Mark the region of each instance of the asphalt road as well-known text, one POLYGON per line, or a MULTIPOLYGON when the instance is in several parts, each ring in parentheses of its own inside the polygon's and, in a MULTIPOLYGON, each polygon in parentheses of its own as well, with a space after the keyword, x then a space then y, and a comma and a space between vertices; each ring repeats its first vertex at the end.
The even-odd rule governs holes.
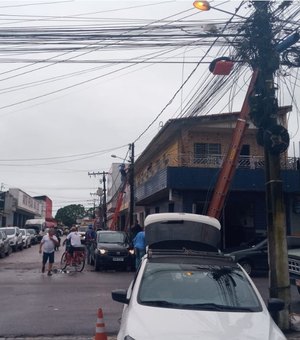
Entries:
MULTIPOLYGON (((82 273, 70 272, 64 273, 59 270, 59 262, 63 249, 56 253, 56 266, 57 272, 50 277, 41 273, 41 256, 38 252, 38 245, 20 252, 14 253, 0 261, 0 339, 17 338, 26 339, 43 339, 62 336, 74 339, 91 339, 95 332, 98 307, 103 309, 104 317, 107 334, 113 335, 117 333, 122 309, 122 304, 112 301, 110 291, 117 288, 127 288, 135 273, 110 271, 104 272, 95 272, 91 266, 87 266, 82 273)), ((265 301, 268 297, 268 280, 266 276, 253 278, 265 301)), ((300 314, 300 296, 294 286, 291 290, 292 298, 292 311, 300 314)), ((290 339, 300 339, 295 333, 290 339)))
MULTIPOLYGON (((82 273, 70 272, 64 273, 59 270, 50 277, 41 273, 41 257, 38 253, 38 245, 13 254, 8 257, 0 260, 0 311, 0 336, 5 337, 12 336, 16 337, 64 335, 94 335, 98 308, 102 308, 104 315, 107 334, 116 334, 119 327, 119 320, 122 309, 122 305, 111 300, 110 291, 117 288, 127 288, 134 275, 132 272, 94 272, 92 266, 87 266, 82 273)), ((56 262, 60 259, 63 249, 56 254, 56 262)), ((60 269, 57 263, 55 268, 60 269)))

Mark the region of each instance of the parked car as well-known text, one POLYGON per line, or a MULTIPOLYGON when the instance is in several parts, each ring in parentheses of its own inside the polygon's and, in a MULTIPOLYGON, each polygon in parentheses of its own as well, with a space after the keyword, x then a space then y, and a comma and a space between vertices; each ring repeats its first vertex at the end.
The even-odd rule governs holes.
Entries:
POLYGON ((9 240, 4 230, 0 229, 0 257, 2 258, 11 254, 12 250, 12 249, 9 243, 9 240))
POLYGON ((31 235, 31 245, 34 245, 39 243, 38 235, 35 229, 27 229, 27 230, 31 235))
POLYGON ((20 229, 21 235, 22 233, 23 246, 24 248, 28 248, 31 247, 32 241, 31 242, 32 238, 32 234, 27 230, 29 229, 20 229))
MULTIPOLYGON (((225 250, 226 255, 232 256, 236 262, 238 262, 245 270, 250 276, 255 273, 264 271, 268 271, 269 268, 268 263, 268 242, 266 238, 262 241, 254 244, 252 242, 244 246, 237 248, 225 250)), ((287 236, 287 245, 288 249, 300 248, 300 237, 294 236, 287 236)))
POLYGON ((97 241, 94 246, 91 252, 91 258, 87 261, 94 266, 96 271, 100 270, 100 268, 121 269, 134 269, 134 265, 135 261, 134 251, 130 245, 129 239, 127 233, 122 231, 115 231, 101 230, 97 232, 97 241))
MULTIPOLYGON (((142 262, 134 279, 127 290, 112 290, 112 299, 124 304, 121 319, 120 329, 117 336, 118 340, 130 339, 159 340, 184 339, 188 340, 197 339, 204 339, 211 340, 215 339, 272 340, 285 340, 286 338, 273 320, 262 298, 254 284, 241 266, 233 261, 231 257, 225 256, 221 253, 210 251, 203 251, 205 245, 211 246, 214 240, 215 229, 213 225, 207 224, 207 216, 200 222, 199 215, 185 226, 182 217, 172 221, 168 215, 162 223, 154 222, 154 231, 147 234, 147 222, 148 215, 145 221, 145 235, 148 248, 147 254, 142 258, 142 262), (186 238, 180 242, 178 235, 182 235, 186 238), (192 247, 198 241, 198 251, 192 247)), ((284 305, 282 300, 270 299, 268 306, 269 310, 273 312, 281 310, 284 305)))
POLYGON ((6 233, 9 240, 10 245, 14 251, 21 250, 23 250, 23 241, 21 232, 19 228, 14 226, 15 227, 8 227, 2 228, 6 233))

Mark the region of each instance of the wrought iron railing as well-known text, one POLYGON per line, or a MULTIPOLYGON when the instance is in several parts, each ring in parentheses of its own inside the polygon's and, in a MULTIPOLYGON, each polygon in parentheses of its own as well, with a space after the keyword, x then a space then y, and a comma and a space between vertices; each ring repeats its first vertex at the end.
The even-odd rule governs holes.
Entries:
MULTIPOLYGON (((189 155, 185 154, 178 157, 178 166, 191 167, 199 167, 220 168, 222 165, 226 155, 218 155, 202 157, 197 157, 193 155, 189 155)), ((237 168, 257 169, 264 168, 264 156, 239 156, 237 168)), ((288 170, 286 169, 293 170, 299 170, 300 166, 300 162, 299 158, 291 157, 287 157, 281 156, 281 169, 288 170)))
MULTIPOLYGON (((169 167, 186 167, 209 168, 221 168, 226 155, 213 155, 202 157, 198 157, 191 153, 186 153, 184 154, 179 154, 175 156, 171 154, 167 155, 163 160, 158 160, 148 169, 144 169, 144 171, 137 176, 136 181, 137 185, 143 184, 154 176, 159 172, 169 167)), ((264 156, 240 156, 238 160, 237 168, 252 169, 264 169, 264 156)), ((281 170, 300 170, 300 159, 295 157, 287 157, 284 155, 282 155, 281 160, 281 170)))

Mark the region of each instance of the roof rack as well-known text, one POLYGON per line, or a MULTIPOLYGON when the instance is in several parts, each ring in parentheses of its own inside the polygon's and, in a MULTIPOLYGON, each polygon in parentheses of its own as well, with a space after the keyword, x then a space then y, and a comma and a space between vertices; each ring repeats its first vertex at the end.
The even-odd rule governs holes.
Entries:
POLYGON ((148 249, 147 254, 148 258, 168 257, 174 257, 178 256, 183 257, 200 257, 209 260, 223 260, 229 262, 234 262, 232 257, 228 256, 226 256, 220 252, 212 252, 200 251, 183 248, 181 249, 148 249))

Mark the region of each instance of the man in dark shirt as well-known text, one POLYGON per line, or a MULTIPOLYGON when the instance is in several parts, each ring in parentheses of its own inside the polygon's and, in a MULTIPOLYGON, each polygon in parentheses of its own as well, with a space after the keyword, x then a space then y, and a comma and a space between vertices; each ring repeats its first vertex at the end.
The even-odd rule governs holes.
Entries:
POLYGON ((131 240, 133 240, 137 234, 138 233, 143 230, 139 223, 138 224, 138 220, 136 220, 135 224, 131 229, 131 240))

